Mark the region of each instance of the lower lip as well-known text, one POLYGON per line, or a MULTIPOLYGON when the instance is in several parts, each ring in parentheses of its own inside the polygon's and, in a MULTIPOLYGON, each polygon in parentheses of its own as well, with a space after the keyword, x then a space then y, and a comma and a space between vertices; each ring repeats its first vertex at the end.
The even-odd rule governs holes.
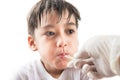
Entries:
POLYGON ((65 59, 65 55, 61 55, 63 54, 59 55, 59 57, 63 59, 64 57, 65 59))

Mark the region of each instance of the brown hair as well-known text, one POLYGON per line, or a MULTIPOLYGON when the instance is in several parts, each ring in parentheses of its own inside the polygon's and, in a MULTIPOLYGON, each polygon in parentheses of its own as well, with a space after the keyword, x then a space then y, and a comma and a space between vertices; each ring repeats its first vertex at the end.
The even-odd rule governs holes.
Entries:
POLYGON ((59 20, 60 20, 62 16, 62 12, 66 10, 68 10, 69 13, 68 18, 68 20, 71 16, 73 14, 75 18, 76 22, 76 26, 78 27, 78 20, 82 19, 80 17, 79 11, 73 6, 73 5, 69 3, 64 0, 41 0, 37 3, 36 3, 30 12, 27 18, 28 24, 28 34, 32 35, 33 37, 35 28, 38 28, 38 22, 41 23, 41 17, 43 16, 43 12, 47 13, 46 14, 51 12, 52 10, 57 11, 57 12, 59 16, 59 20))

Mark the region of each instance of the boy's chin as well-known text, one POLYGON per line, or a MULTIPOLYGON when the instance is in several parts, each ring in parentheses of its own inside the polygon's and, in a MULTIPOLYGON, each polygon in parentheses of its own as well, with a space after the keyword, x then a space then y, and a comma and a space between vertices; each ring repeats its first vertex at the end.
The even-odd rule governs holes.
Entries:
POLYGON ((57 66, 57 69, 62 70, 66 69, 67 68, 67 64, 63 65, 61 65, 57 66))

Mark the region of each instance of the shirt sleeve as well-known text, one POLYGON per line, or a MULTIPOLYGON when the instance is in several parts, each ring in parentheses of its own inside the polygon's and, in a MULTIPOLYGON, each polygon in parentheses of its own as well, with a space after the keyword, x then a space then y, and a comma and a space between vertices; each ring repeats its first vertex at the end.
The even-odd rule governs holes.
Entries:
POLYGON ((27 75, 25 71, 18 71, 20 72, 16 72, 16 74, 14 74, 11 80, 29 80, 27 75))

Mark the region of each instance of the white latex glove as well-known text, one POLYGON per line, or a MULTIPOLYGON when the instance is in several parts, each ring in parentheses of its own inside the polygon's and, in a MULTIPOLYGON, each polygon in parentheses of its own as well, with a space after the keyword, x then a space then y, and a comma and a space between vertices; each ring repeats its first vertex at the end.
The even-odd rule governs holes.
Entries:
POLYGON ((111 77, 115 75, 120 75, 120 36, 113 36, 106 35, 102 36, 96 36, 91 38, 87 40, 81 49, 80 52, 75 55, 75 58, 77 59, 72 60, 69 64, 68 62, 68 66, 72 67, 79 68, 90 77, 94 79, 97 79, 105 77, 111 77))

